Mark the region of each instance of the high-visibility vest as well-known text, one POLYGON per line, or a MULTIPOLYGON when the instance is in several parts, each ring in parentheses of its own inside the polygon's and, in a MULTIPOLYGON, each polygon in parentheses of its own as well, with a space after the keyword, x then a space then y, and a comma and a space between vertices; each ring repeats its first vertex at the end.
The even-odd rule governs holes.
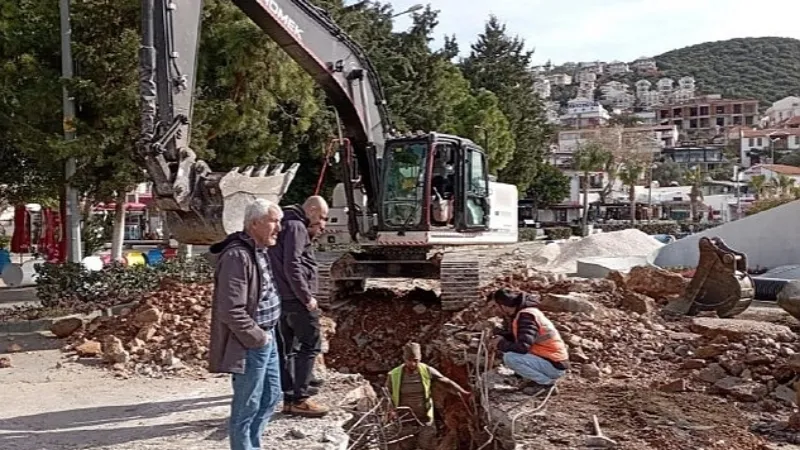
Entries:
POLYGON ((569 359, 566 346, 563 340, 554 325, 538 308, 532 307, 520 310, 512 322, 512 330, 515 340, 518 339, 518 323, 521 313, 533 315, 535 320, 538 325, 538 332, 540 336, 548 333, 552 333, 553 337, 543 342, 532 344, 528 352, 554 362, 558 362, 565 361, 569 359))
MULTIPOLYGON (((427 416, 428 420, 433 420, 434 416, 434 410, 433 403, 431 400, 431 377, 429 367, 422 363, 418 363, 418 370, 424 390, 424 399, 427 412, 427 416)), ((395 407, 399 406, 400 400, 400 393, 402 382, 402 378, 404 367, 405 366, 401 365, 392 370, 389 374, 392 386, 392 401, 395 407)))

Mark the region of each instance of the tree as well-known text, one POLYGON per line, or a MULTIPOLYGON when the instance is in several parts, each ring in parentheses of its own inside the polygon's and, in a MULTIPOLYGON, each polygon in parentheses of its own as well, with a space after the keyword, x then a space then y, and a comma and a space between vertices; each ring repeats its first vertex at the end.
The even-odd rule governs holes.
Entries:
POLYGON ((763 175, 755 175, 750 178, 749 185, 753 188, 754 192, 755 199, 758 200, 763 196, 764 190, 766 183, 766 177, 763 175))
POLYGON ((532 51, 526 50, 525 41, 517 37, 509 36, 504 25, 495 17, 491 16, 485 26, 484 31, 472 45, 470 55, 460 63, 462 70, 474 89, 485 89, 492 92, 498 97, 500 107, 510 123, 515 145, 511 161, 506 168, 499 173, 499 180, 517 185, 521 192, 526 192, 537 176, 537 169, 542 163, 543 156, 553 131, 545 119, 544 108, 538 96, 533 89, 534 77, 530 69, 531 63, 532 51))
POLYGON ((778 162, 779 164, 795 166, 796 167, 800 167, 800 151, 796 151, 780 156, 778 162))
POLYGON ((703 200, 702 186, 706 178, 706 177, 699 167, 696 167, 686 173, 685 179, 691 188, 689 193, 690 201, 690 220, 693 222, 698 222, 699 206, 703 200))
POLYGON ((628 187, 629 193, 630 216, 631 224, 635 224, 636 220, 636 199, 635 188, 641 176, 644 171, 644 167, 639 163, 633 160, 633 162, 626 164, 619 173, 620 180, 624 185, 628 187))
POLYGON ((685 170, 678 164, 671 160, 667 160, 657 164, 652 173, 652 178, 659 183, 660 186, 668 186, 674 182, 679 184, 682 184, 685 173, 685 170))
POLYGON ((574 168, 582 173, 581 186, 583 197, 582 232, 584 236, 588 234, 588 213, 589 209, 588 198, 588 193, 590 185, 589 178, 591 173, 602 170, 607 164, 611 156, 610 152, 597 141, 589 141, 588 143, 579 145, 573 157, 574 168))
MULTIPOLYGON (((540 172, 528 189, 526 197, 533 201, 535 214, 538 214, 538 210, 547 208, 562 201, 570 195, 570 178, 566 176, 556 167, 550 164, 545 163, 540 166, 540 172)), ((539 220, 538 216, 533 219, 539 220)))

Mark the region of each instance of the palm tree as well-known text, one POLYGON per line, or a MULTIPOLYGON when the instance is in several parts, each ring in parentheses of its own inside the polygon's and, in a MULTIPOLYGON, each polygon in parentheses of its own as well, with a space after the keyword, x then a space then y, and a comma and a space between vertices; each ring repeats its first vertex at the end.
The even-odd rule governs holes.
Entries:
POLYGON ((635 204, 636 202, 635 187, 644 170, 641 164, 635 163, 629 163, 624 166, 618 175, 620 180, 629 190, 629 199, 631 224, 634 225, 636 221, 636 209, 635 204))
POLYGON ((761 199, 764 189, 766 182, 766 177, 763 175, 755 175, 751 177, 749 184, 754 189, 754 195, 757 200, 761 199))
POLYGON ((795 183, 795 179, 790 177, 783 174, 780 174, 775 180, 778 190, 780 197, 788 197, 791 195, 792 189, 795 183))
POLYGON ((589 177, 591 172, 602 170, 609 158, 609 153, 599 142, 589 142, 579 146, 574 155, 573 161, 575 169, 579 171, 582 175, 583 210, 582 219, 582 233, 584 236, 588 234, 588 215, 589 207, 588 203, 589 177))
POLYGON ((698 218, 698 210, 699 203, 703 201, 702 185, 705 180, 705 174, 701 171, 699 167, 695 167, 695 168, 687 172, 685 176, 685 182, 691 186, 691 189, 689 194, 690 202, 690 216, 692 222, 696 222, 698 218))

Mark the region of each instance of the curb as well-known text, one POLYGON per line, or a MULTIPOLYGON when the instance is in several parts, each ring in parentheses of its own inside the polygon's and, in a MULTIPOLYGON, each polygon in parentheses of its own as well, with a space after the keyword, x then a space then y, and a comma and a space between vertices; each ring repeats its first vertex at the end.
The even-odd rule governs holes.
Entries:
POLYGON ((86 314, 74 314, 57 317, 29 320, 4 322, 0 322, 0 334, 32 333, 36 332, 49 330, 53 323, 66 318, 77 317, 87 321, 99 316, 109 316, 118 315, 123 309, 133 307, 139 302, 137 301, 127 303, 118 305, 100 310, 96 310, 86 314))

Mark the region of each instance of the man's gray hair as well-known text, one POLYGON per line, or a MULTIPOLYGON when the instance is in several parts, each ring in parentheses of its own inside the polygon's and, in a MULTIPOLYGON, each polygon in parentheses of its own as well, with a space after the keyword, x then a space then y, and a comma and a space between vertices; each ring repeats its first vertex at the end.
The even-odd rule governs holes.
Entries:
POLYGON ((271 211, 275 211, 280 216, 282 215, 282 211, 278 205, 268 200, 261 198, 256 199, 246 207, 244 218, 244 228, 250 225, 254 222, 268 215, 271 211))

